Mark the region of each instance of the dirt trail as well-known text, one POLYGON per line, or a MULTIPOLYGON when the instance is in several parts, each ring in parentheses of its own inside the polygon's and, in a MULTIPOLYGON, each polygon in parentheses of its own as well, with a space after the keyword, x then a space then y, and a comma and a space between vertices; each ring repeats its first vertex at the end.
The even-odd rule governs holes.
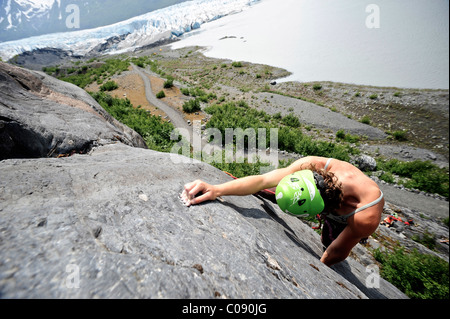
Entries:
POLYGON ((153 105, 165 113, 169 118, 174 126, 179 129, 180 133, 186 140, 191 141, 193 134, 193 128, 185 121, 183 116, 177 111, 163 102, 158 99, 153 93, 150 79, 146 75, 147 71, 141 69, 134 65, 132 65, 133 69, 135 73, 139 74, 144 83, 145 92, 145 96, 149 103, 153 105))

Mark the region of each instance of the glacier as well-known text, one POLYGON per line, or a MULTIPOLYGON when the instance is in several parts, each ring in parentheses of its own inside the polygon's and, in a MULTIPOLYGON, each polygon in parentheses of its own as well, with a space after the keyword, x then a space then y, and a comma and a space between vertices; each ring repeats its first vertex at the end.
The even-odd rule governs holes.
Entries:
POLYGON ((109 39, 126 35, 125 39, 117 43, 105 52, 110 54, 124 52, 148 45, 164 37, 179 37, 187 32, 200 28, 202 24, 213 21, 225 16, 242 11, 263 0, 192 0, 154 11, 114 24, 87 30, 83 30, 49 34, 0 43, 0 57, 6 61, 19 54, 37 49, 52 48, 65 50, 77 55, 84 55, 90 52, 98 45, 104 43, 109 39))

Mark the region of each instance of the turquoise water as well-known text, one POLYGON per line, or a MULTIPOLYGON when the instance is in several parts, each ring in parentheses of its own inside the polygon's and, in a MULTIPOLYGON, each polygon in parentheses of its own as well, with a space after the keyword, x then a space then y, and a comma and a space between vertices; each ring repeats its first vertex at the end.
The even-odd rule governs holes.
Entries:
POLYGON ((449 88, 449 0, 443 0, 263 0, 258 4, 241 13, 225 17, 202 26, 200 30, 187 34, 183 40, 173 45, 174 48, 192 45, 207 46, 206 56, 267 64, 284 68, 294 74, 285 80, 304 81, 330 81, 379 86, 391 86, 405 88, 449 88))

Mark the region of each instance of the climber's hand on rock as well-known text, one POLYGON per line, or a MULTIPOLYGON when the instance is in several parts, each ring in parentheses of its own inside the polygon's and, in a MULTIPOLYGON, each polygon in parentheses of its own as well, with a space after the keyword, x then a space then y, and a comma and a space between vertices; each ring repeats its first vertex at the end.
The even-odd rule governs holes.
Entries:
POLYGON ((181 199, 182 199, 186 206, 196 205, 209 200, 214 200, 217 198, 217 194, 215 186, 211 185, 200 180, 197 180, 184 186, 185 189, 181 195, 181 199), (202 194, 200 196, 196 197, 198 194, 202 194))

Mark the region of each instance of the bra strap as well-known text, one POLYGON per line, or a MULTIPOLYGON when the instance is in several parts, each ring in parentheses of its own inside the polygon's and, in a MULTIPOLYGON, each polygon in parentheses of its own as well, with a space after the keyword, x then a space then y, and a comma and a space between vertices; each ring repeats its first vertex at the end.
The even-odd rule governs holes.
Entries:
POLYGON ((327 171, 330 164, 332 160, 332 158, 329 158, 324 168, 325 171, 327 171))

